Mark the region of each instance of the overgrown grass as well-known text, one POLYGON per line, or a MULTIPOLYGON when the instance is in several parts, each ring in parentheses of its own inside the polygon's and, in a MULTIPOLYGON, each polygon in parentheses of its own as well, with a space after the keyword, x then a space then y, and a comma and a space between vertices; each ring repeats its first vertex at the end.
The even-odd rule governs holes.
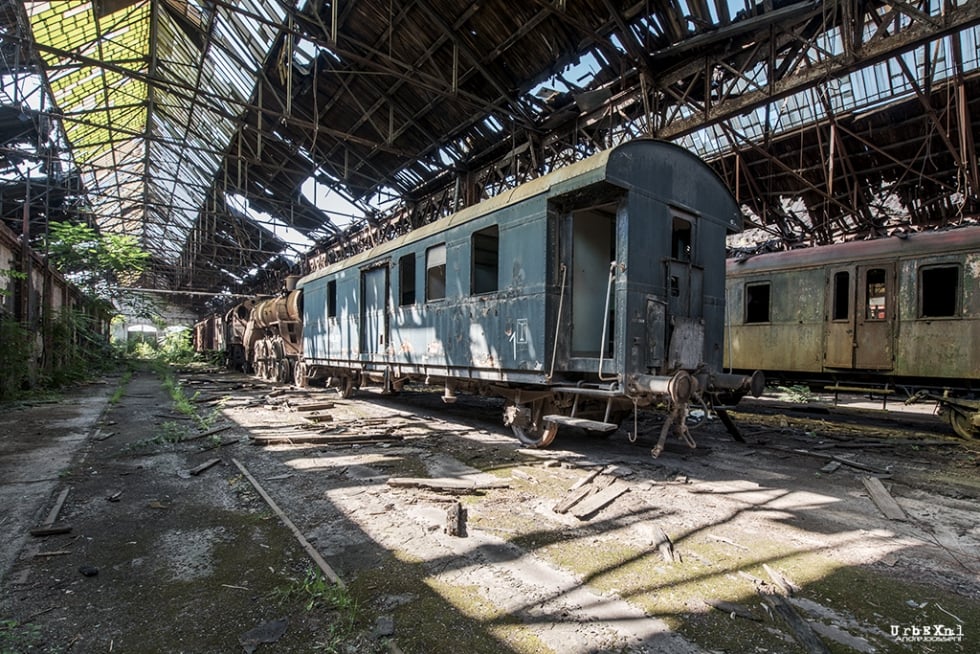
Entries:
POLYGON ((41 631, 39 627, 29 623, 25 624, 12 619, 0 618, 0 654, 19 654, 30 650, 39 651, 35 649, 41 641, 41 631))
POLYGON ((109 404, 112 405, 118 404, 125 392, 127 386, 133 375, 133 370, 127 370, 122 376, 116 389, 110 397, 109 400, 109 404))
POLYGON ((270 596, 281 605, 298 600, 302 602, 306 611, 325 610, 334 614, 323 640, 317 642, 317 649, 332 654, 342 652, 345 645, 359 634, 358 619, 358 607, 357 602, 346 588, 329 582, 320 570, 309 567, 301 578, 293 579, 290 584, 273 590, 270 596))

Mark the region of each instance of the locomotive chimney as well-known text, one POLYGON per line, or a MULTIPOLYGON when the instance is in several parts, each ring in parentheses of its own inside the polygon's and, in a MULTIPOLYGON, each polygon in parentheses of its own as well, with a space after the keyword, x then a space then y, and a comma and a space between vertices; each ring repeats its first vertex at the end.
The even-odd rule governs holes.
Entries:
POLYGON ((300 276, 298 275, 288 275, 285 279, 285 288, 288 293, 296 289, 297 283, 300 276))

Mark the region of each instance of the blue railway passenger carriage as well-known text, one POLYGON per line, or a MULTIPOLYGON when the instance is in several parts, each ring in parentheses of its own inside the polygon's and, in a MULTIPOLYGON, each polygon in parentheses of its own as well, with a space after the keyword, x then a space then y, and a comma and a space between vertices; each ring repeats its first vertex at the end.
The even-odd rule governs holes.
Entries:
POLYGON ((371 380, 394 392, 408 381, 443 384, 445 401, 452 401, 458 391, 498 395, 507 400, 503 418, 523 443, 540 447, 551 443, 560 425, 571 425, 598 432, 611 432, 633 409, 662 403, 673 409, 661 435, 661 445, 671 423, 691 442, 683 423, 684 411, 691 400, 716 405, 762 389, 762 375, 721 375, 725 309, 725 236, 741 228, 741 216, 731 194, 713 171, 694 155, 677 146, 654 140, 635 140, 595 155, 300 279, 298 286, 303 292, 303 354, 295 370, 300 386, 318 379, 340 387, 345 396, 371 380))

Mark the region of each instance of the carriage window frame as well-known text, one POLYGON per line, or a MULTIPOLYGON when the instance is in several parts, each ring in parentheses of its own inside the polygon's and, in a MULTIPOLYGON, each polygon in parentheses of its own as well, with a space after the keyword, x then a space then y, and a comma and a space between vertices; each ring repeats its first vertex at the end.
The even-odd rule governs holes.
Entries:
POLYGON ((864 289, 864 321, 869 322, 880 322, 888 320, 891 312, 891 301, 888 280, 888 271, 882 267, 869 267, 864 273, 863 279, 864 289))
POLYGON ((673 212, 671 226, 671 259, 678 261, 691 262, 694 260, 695 226, 694 221, 683 216, 673 212))
POLYGON ((327 282, 327 296, 326 300, 327 310, 327 318, 337 318, 337 279, 332 279, 327 282))
POLYGON ((850 283, 851 274, 850 271, 838 271, 833 274, 832 281, 832 289, 831 320, 836 321, 845 322, 850 320, 851 316, 852 293, 850 283))
POLYGON ((446 267, 447 255, 447 250, 445 242, 426 248, 426 269, 425 292, 426 302, 437 302, 446 299, 447 283, 446 267))
POLYGON ((482 295, 497 292, 499 288, 500 252, 499 241, 499 229, 497 224, 477 231, 471 235, 470 243, 471 247, 471 291, 473 295, 482 295))
POLYGON ((923 320, 945 319, 959 317, 962 298, 962 270, 960 264, 955 262, 925 265, 918 269, 917 280, 918 299, 917 306, 917 318, 923 320), (942 273, 944 278, 938 278, 927 282, 926 277, 937 276, 942 273), (948 285, 951 276, 954 283, 950 292, 948 285), (932 312, 937 307, 942 307, 942 312, 932 312))
POLYGON ((771 281, 747 282, 744 287, 744 324, 763 324, 771 322, 771 300, 772 296, 771 281))
POLYGON ((410 306, 415 304, 416 300, 416 254, 413 252, 401 256, 398 261, 399 275, 399 306, 410 306))

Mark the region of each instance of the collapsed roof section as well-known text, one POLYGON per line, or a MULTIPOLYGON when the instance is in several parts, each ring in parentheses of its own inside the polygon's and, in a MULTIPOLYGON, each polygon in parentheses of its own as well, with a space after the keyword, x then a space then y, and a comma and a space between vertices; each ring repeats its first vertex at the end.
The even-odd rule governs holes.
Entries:
POLYGON ((86 211, 103 229, 139 235, 156 261, 147 284, 176 289, 242 292, 274 283, 314 241, 322 257, 330 260, 411 229, 620 141, 646 135, 678 141, 711 161, 734 189, 752 223, 780 247, 873 236, 891 228, 949 224, 975 217, 978 210, 977 135, 980 3, 963 0, 892 2, 857 0, 664 0, 391 1, 373 0, 102 0, 70 3, 1 1, 5 90, 18 75, 34 75, 45 101, 29 103, 18 92, 4 97, 0 125, 6 140, 3 217, 17 220, 17 193, 30 202, 32 218, 86 211), (45 182, 44 211, 36 206, 40 183, 45 182), (43 60, 43 79, 30 62, 43 60))

